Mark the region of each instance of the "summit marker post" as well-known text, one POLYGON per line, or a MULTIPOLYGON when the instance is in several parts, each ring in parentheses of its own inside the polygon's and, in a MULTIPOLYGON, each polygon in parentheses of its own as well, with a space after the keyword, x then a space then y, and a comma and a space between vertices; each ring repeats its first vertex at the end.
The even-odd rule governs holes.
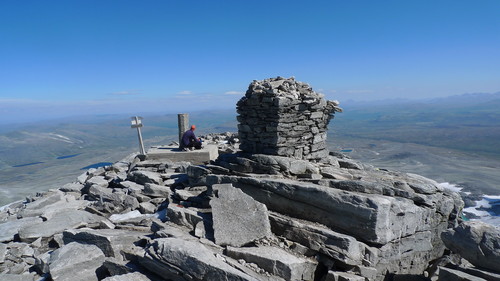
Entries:
POLYGON ((145 151, 142 136, 141 131, 141 127, 143 127, 142 120, 144 118, 137 116, 131 117, 132 121, 131 122, 131 128, 137 128, 138 138, 139 139, 140 153, 143 155, 145 155, 145 151))
POLYGON ((182 114, 178 114, 178 123, 179 143, 179 147, 181 147, 182 137, 184 133, 184 132, 188 130, 189 122, 189 114, 184 113, 182 114))

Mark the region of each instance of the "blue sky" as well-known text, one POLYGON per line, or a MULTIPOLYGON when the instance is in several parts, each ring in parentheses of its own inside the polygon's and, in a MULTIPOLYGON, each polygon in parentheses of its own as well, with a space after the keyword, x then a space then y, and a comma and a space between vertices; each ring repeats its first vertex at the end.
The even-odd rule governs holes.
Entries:
POLYGON ((309 83, 316 91, 323 92, 329 99, 348 100, 374 100, 392 98, 428 98, 467 93, 500 91, 500 1, 421 1, 181 1, 105 1, 28 1, 0 0, 0 113, 6 121, 48 118, 60 116, 111 113, 131 113, 153 111, 169 112, 216 108, 233 108, 252 80, 280 76, 295 76, 297 80, 309 83))

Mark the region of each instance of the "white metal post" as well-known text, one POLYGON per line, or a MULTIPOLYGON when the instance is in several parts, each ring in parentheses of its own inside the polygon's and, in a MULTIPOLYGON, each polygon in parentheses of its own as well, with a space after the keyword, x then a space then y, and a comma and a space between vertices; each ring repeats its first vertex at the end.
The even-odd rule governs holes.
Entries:
POLYGON ((143 155, 145 155, 145 151, 143 141, 141 132, 141 128, 143 125, 141 120, 144 118, 137 116, 131 117, 132 121, 130 122, 132 123, 131 128, 137 128, 138 137, 139 141, 140 149, 140 153, 143 155))

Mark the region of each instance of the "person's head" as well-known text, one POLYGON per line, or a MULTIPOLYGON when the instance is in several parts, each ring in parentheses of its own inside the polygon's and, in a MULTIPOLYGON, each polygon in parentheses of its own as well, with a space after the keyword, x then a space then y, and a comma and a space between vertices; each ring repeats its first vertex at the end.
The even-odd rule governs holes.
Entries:
POLYGON ((195 125, 191 125, 191 129, 193 132, 196 128, 196 126, 195 125))

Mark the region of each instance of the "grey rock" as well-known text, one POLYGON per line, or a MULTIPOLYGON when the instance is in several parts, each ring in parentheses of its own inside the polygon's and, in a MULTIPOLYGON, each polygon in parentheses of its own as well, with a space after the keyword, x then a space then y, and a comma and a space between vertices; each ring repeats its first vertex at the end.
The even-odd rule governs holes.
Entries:
POLYGON ((154 173, 156 172, 146 171, 137 170, 132 172, 127 176, 127 180, 135 182, 139 184, 145 185, 146 183, 150 183, 160 185, 163 183, 160 173, 154 173))
POLYGON ((0 244, 0 263, 4 263, 6 254, 7 254, 7 246, 5 244, 1 243, 0 244))
POLYGON ((0 280, 11 281, 32 281, 39 280, 40 277, 33 273, 34 274, 14 274, 0 273, 0 280))
POLYGON ((45 252, 35 257, 35 268, 39 271, 37 272, 47 273, 49 272, 49 268, 50 252, 45 252))
POLYGON ((322 167, 320 171, 321 175, 326 178, 336 179, 341 180, 349 180, 353 179, 353 176, 350 174, 339 169, 332 167, 322 167))
POLYGON ((34 254, 34 250, 29 244, 25 243, 13 242, 15 243, 9 243, 9 255, 14 257, 17 258, 32 257, 34 254))
POLYGON ((177 205, 170 204, 167 209, 167 216, 170 222, 174 223, 181 226, 187 227, 188 229, 193 230, 197 224, 204 220, 195 210, 177 205))
POLYGON ((72 242, 52 252, 49 261, 49 267, 50 275, 54 281, 62 280, 83 281, 87 281, 98 280, 98 276, 96 275, 96 271, 104 262, 105 257, 102 251, 97 246, 93 245, 80 244, 75 242, 72 242))
POLYGON ((122 260, 122 250, 145 238, 145 233, 138 232, 118 229, 87 229, 72 229, 64 231, 63 235, 63 239, 66 244, 73 242, 96 245, 103 252, 106 257, 113 257, 122 260))
POLYGON ((160 238, 178 238, 183 240, 194 241, 198 241, 198 238, 193 237, 193 236, 186 231, 186 229, 170 222, 165 223, 157 221, 153 221, 153 224, 151 228, 155 234, 155 237, 160 238))
POLYGON ((458 270, 443 267, 439 267, 439 276, 438 281, 489 281, 489 280, 474 276, 458 270))
MULTIPOLYGON (((273 233, 291 240, 307 247, 312 250, 326 255, 337 261, 350 265, 361 265, 363 259, 367 259, 370 263, 377 263, 372 257, 365 257, 365 253, 370 246, 358 241, 353 237, 335 232, 325 227, 301 221, 273 213, 270 218, 273 233)), ((370 251, 376 251, 374 248, 370 251)))
POLYGON ((22 213, 23 216, 27 216, 29 213, 29 216, 33 216, 37 215, 45 219, 49 219, 58 213, 84 209, 86 206, 90 205, 90 202, 85 200, 76 200, 74 196, 67 193, 61 200, 53 204, 44 207, 39 209, 30 209, 28 212, 28 209, 23 210, 22 213))
POLYGON ((236 248, 229 246, 227 249, 227 255, 236 259, 242 259, 249 263, 255 263, 261 268, 272 274, 276 275, 285 279, 286 280, 314 280, 314 274, 317 264, 316 260, 301 258, 293 255, 280 248, 268 246, 236 248))
POLYGON ((388 243, 379 248, 377 252, 377 263, 370 263, 369 265, 376 268, 378 274, 383 275, 387 272, 391 272, 403 274, 410 274, 417 275, 422 273, 428 266, 429 261, 431 261, 442 255, 443 250, 441 248, 440 244, 435 245, 437 236, 433 237, 432 231, 420 231, 413 234, 388 243))
POLYGON ((44 221, 40 218, 36 217, 27 217, 29 218, 24 218, 0 223, 0 242, 6 242, 13 241, 16 234, 18 234, 19 230, 24 227, 43 222, 44 221))
POLYGON ((139 204, 139 211, 143 214, 152 214, 156 212, 157 208, 155 205, 149 202, 143 202, 139 204))
POLYGON ((351 169, 361 170, 363 169, 361 165, 357 162, 350 159, 338 159, 338 162, 340 166, 340 168, 351 169))
POLYGON ((485 279, 489 281, 500 281, 500 273, 496 273, 489 271, 484 270, 476 268, 472 268, 468 267, 461 270, 471 275, 479 277, 485 279))
POLYGON ((261 202, 265 203, 269 209, 296 217, 321 223, 334 229, 340 229, 362 241, 379 244, 385 244, 402 236, 407 236, 419 231, 427 230, 430 226, 420 223, 426 221, 430 216, 431 211, 415 205, 412 201, 404 199, 378 195, 366 195, 358 193, 338 190, 318 185, 282 179, 239 178, 235 185, 261 202))
POLYGON ((408 178, 407 181, 410 187, 418 193, 425 194, 433 194, 439 192, 444 192, 443 188, 438 185, 438 183, 432 180, 419 175, 409 173, 407 174, 408 178))
POLYGON ((389 186, 386 186, 383 184, 371 182, 367 182, 362 180, 327 180, 318 182, 322 185, 342 190, 357 192, 371 194, 376 194, 383 195, 391 192, 387 191, 393 188, 389 186))
POLYGON ((317 168, 308 161, 300 160, 294 160, 290 162, 290 173, 293 174, 297 175, 308 174, 316 174, 319 172, 317 168))
POLYGON ((271 236, 271 232, 267 209, 265 205, 256 201, 251 197, 229 184, 224 184, 220 185, 214 185, 213 188, 216 195, 210 202, 212 209, 213 223, 215 242, 219 245, 241 246, 264 237, 271 236))
MULTIPOLYGON (((194 229, 194 235, 199 238, 206 238, 206 229, 203 221, 201 221, 197 223, 194 229)), ((1 254, 0 257, 1 259, 1 254)))
POLYGON ((140 184, 138 184, 132 181, 130 181, 126 180, 128 181, 123 181, 119 183, 119 187, 124 187, 122 188, 128 189, 128 191, 130 194, 139 193, 143 190, 144 186, 140 184))
POLYGON ((192 165, 187 168, 187 174, 190 178, 197 179, 198 179, 207 175, 212 172, 210 170, 204 167, 192 165))
POLYGON ((101 281, 150 281, 151 279, 147 276, 141 273, 137 272, 132 272, 134 273, 130 273, 121 275, 117 275, 105 278, 101 281))
MULTIPOLYGON (((62 231, 61 233, 57 233, 53 235, 53 238, 51 242, 53 242, 54 243, 56 248, 62 247, 64 244, 62 231)), ((43 238, 41 237, 37 238, 39 239, 43 238)), ((48 239, 43 239, 46 240, 48 239)))
POLYGON ((193 191, 178 189, 179 190, 175 190, 175 195, 178 199, 182 201, 187 201, 191 199, 189 198, 193 198, 198 196, 204 191, 193 191))
MULTIPOLYGON (((132 263, 128 260, 123 261, 123 260, 116 259, 111 257, 107 257, 104 262, 103 265, 111 276, 128 274, 133 272, 138 271, 138 267, 139 266, 134 263, 132 263)), ((132 260, 134 258, 128 257, 132 260)))
POLYGON ((91 177, 88 173, 88 171, 84 173, 77 177, 77 182, 81 184, 85 184, 87 180, 91 177))
POLYGON ((154 198, 170 198, 172 194, 170 187, 160 185, 151 183, 146 183, 143 190, 143 194, 154 198))
POLYGON ((105 218, 80 210, 72 210, 70 211, 58 213, 51 218, 49 220, 32 224, 22 226, 19 231, 19 236, 21 241, 32 242, 40 237, 44 238, 48 238, 67 229, 85 226, 92 224, 99 225, 99 222, 105 218))
POLYGON ((95 185, 100 187, 107 188, 109 184, 108 180, 106 180, 104 176, 93 176, 93 177, 87 180, 85 184, 85 186, 90 186, 95 185))
POLYGON ((147 250, 146 255, 139 262, 147 269, 166 279, 176 280, 225 280, 230 281, 234 280, 243 281, 258 280, 232 267, 220 259, 216 257, 214 253, 204 246, 192 241, 187 241, 175 238, 162 238, 154 240, 147 250))
POLYGON ((93 198, 102 202, 110 202, 112 207, 110 212, 114 213, 118 212, 122 212, 125 210, 134 210, 139 208, 139 204, 138 199, 134 197, 120 192, 108 192, 109 189, 101 190, 103 189, 95 186, 92 186, 89 191, 89 195, 93 198))
POLYGON ((333 271, 329 271, 325 279, 325 281, 365 281, 365 279, 364 277, 355 275, 350 273, 333 271))
POLYGON ((23 217, 33 216, 37 216, 41 214, 42 213, 40 210, 47 206, 63 200, 64 194, 60 191, 56 191, 54 192, 49 192, 44 194, 40 197, 38 198, 34 201, 28 203, 25 207, 19 214, 23 217))
POLYGON ((447 248, 458 254, 476 266, 492 270, 496 272, 500 272, 500 229, 494 226, 478 221, 468 221, 463 223, 456 228, 447 230, 448 231, 442 233, 441 237, 447 248))
POLYGON ((114 229, 116 227, 111 221, 107 219, 104 219, 100 221, 99 226, 102 229, 114 229))
POLYGON ((363 280, 376 280, 378 274, 379 274, 376 268, 366 266, 362 266, 358 265, 359 266, 355 266, 351 271, 357 275, 366 278, 363 280))
POLYGON ((112 202, 111 197, 113 190, 96 184, 92 184, 87 188, 87 192, 86 192, 89 196, 95 200, 99 200, 104 199, 112 202))
POLYGON ((285 174, 299 175, 310 174, 315 174, 320 173, 318 169, 315 165, 308 161, 273 155, 255 154, 250 157, 255 162, 250 162, 253 172, 259 172, 259 170, 264 170, 277 169, 280 173, 285 174))
POLYGON ((64 185, 60 188, 61 191, 68 192, 81 192, 81 191, 84 187, 84 185, 80 183, 76 182, 72 183, 68 183, 64 185))

